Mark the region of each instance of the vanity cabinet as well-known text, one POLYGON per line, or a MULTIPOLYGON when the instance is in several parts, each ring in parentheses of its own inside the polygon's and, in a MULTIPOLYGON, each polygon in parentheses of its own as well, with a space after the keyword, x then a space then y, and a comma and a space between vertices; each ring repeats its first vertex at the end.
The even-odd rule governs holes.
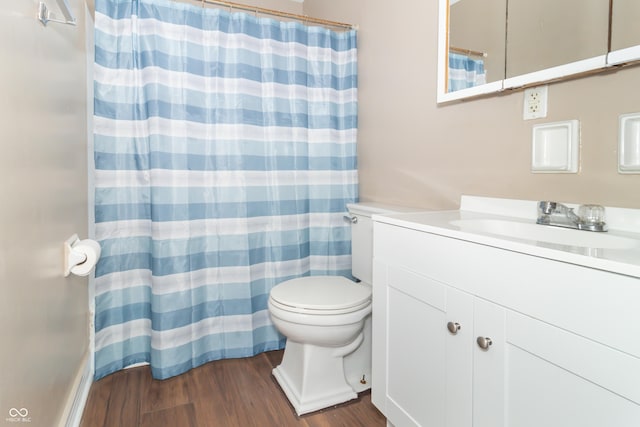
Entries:
POLYGON ((640 279, 538 257, 376 221, 374 236, 372 401, 395 427, 415 426, 436 427, 628 427, 640 425, 640 279))

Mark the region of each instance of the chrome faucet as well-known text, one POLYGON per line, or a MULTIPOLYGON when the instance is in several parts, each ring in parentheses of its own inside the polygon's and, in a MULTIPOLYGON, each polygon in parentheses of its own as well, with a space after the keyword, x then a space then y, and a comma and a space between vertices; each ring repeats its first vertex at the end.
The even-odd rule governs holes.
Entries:
POLYGON ((607 227, 604 221, 604 207, 597 205, 580 205, 578 209, 578 214, 575 213, 573 208, 570 208, 560 203, 549 201, 540 201, 538 204, 538 217, 536 223, 538 224, 563 227, 591 231, 602 232, 607 231, 607 227))

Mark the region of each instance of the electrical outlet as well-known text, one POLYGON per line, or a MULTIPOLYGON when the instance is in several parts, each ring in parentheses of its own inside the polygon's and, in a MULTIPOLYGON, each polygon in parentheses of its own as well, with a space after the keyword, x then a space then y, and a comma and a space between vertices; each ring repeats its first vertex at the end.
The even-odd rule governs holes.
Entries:
POLYGON ((548 86, 544 85, 527 89, 524 92, 524 104, 523 119, 526 120, 539 118, 543 118, 547 116, 547 98, 548 86))

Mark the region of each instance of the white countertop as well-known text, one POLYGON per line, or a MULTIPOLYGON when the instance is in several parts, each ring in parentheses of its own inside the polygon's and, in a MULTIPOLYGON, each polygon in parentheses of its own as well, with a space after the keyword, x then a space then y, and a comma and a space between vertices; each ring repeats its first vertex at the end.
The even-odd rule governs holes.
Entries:
MULTIPOLYGON (((463 196, 462 208, 475 210, 460 210, 404 213, 385 215, 373 215, 374 221, 504 249, 512 251, 617 273, 640 278, 640 233, 627 231, 634 228, 640 214, 638 210, 607 208, 615 210, 613 217, 620 223, 622 230, 614 228, 616 223, 609 223, 609 231, 602 234, 605 239, 618 237, 635 240, 637 244, 622 249, 616 248, 575 246, 528 238, 517 238, 464 228, 453 222, 463 220, 503 220, 520 223, 533 224, 537 227, 558 228, 535 224, 535 202, 525 201, 504 201, 507 199, 494 199, 463 196), (494 208, 483 209, 483 206, 493 206, 499 204, 502 215, 497 215, 494 208), (516 208, 512 210, 503 208, 510 205, 516 208), (492 199, 497 204, 491 204, 492 199)), ((563 232, 580 233, 593 233, 595 232, 564 229, 559 229, 563 232)))

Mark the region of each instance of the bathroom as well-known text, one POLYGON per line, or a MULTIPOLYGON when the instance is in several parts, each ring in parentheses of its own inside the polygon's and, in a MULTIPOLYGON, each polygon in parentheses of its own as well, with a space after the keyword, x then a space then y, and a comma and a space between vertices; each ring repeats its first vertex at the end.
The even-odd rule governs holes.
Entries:
MULTIPOLYGON (((443 105, 437 105, 438 3, 413 0, 389 1, 323 0, 252 0, 254 5, 358 25, 358 166, 360 199, 434 210, 457 209, 462 194, 533 200, 553 200, 640 209, 639 175, 617 172, 618 116, 640 111, 640 100, 633 91, 640 80, 640 67, 631 67, 550 84, 548 90, 548 114, 544 119, 522 120, 523 90, 443 105), (580 171, 575 174, 531 174, 531 125, 575 119, 580 121, 580 171)), ((69 411, 69 394, 91 360, 87 349, 90 336, 89 303, 91 297, 86 278, 63 278, 59 271, 61 242, 74 233, 87 237, 93 224, 90 174, 92 82, 87 68, 92 62, 92 1, 69 0, 78 20, 78 26, 43 25, 35 19, 38 0, 11 0, 0 5, 3 96, 2 110, 5 135, 0 163, 3 206, 0 215, 0 259, 2 331, 0 411, 4 422, 10 408, 28 408, 31 426, 56 426, 69 411)))

